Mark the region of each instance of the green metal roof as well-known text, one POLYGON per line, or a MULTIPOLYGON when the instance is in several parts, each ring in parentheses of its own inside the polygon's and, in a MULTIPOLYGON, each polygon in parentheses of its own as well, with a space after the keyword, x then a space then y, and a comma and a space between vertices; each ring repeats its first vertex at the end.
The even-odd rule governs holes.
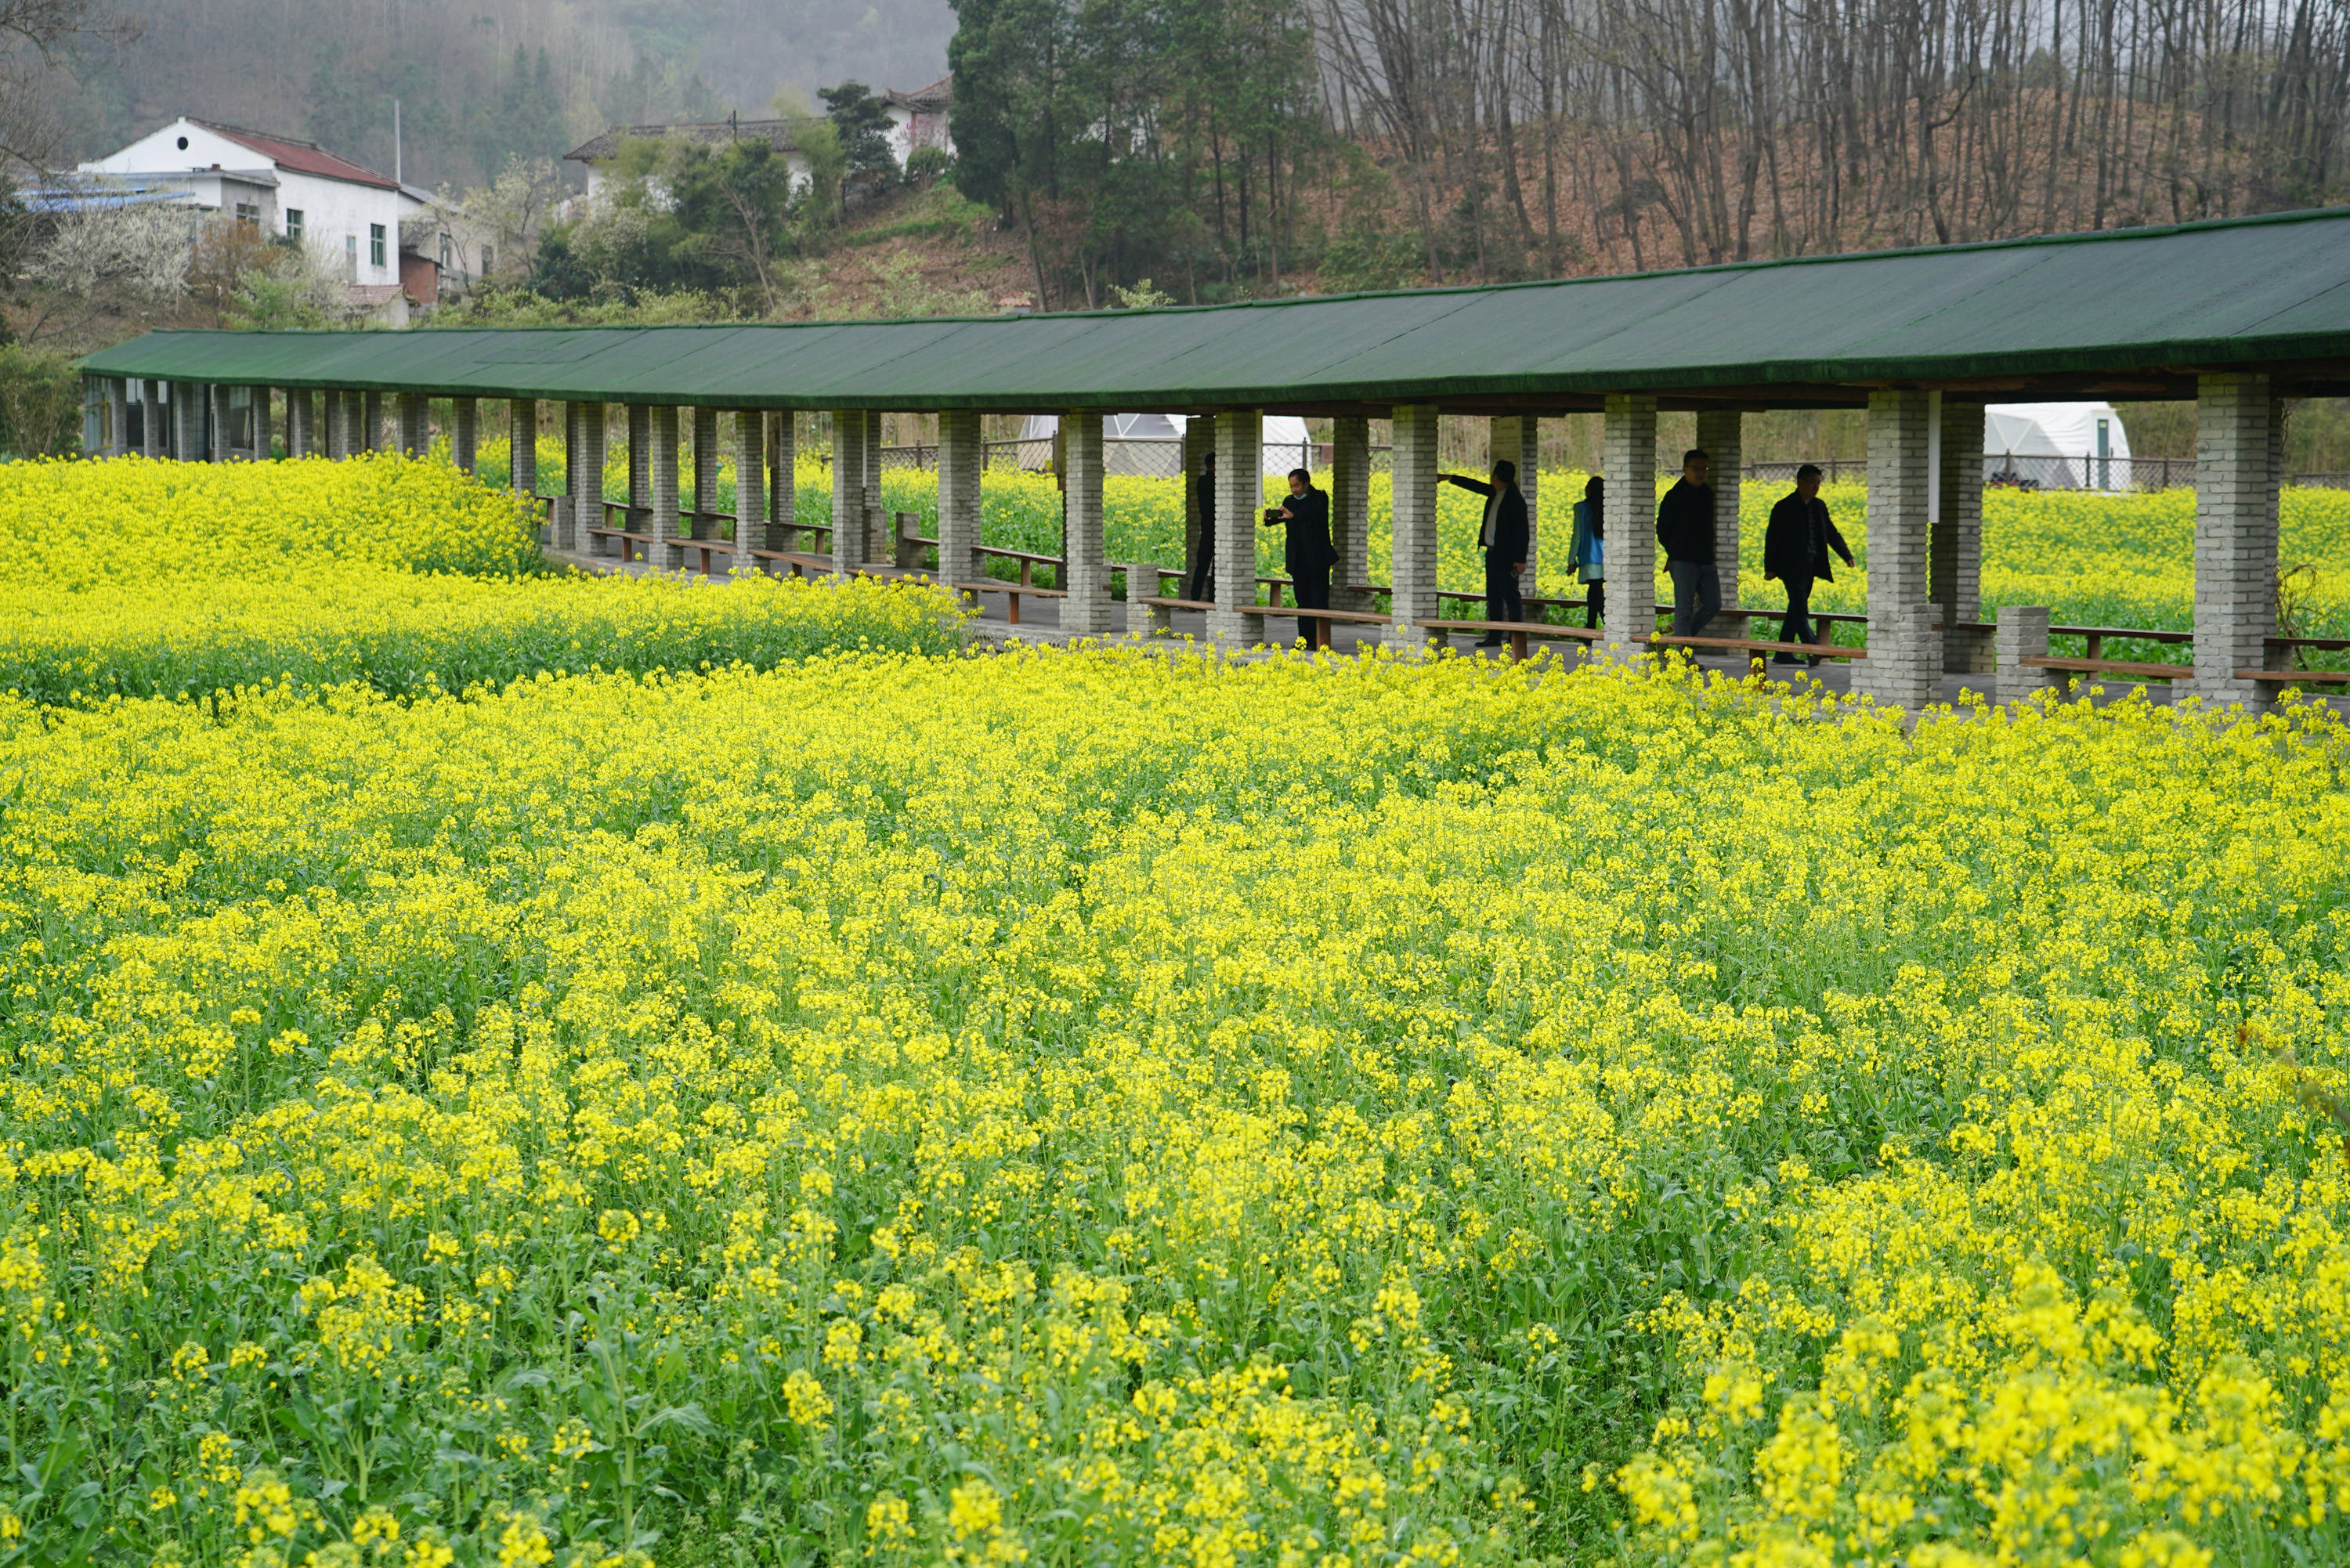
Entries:
POLYGON ((87 372, 177 380, 566 400, 762 407, 988 410, 1286 407, 1534 401, 1570 408, 1613 390, 1706 399, 1852 401, 1872 383, 1977 385, 1989 395, 2063 388, 2165 396, 2189 389, 2197 369, 2263 368, 2314 391, 2350 385, 2350 208, 2159 228, 1518 285, 1319 297, 1205 307, 999 317, 683 327, 321 332, 156 332, 88 357, 87 372))

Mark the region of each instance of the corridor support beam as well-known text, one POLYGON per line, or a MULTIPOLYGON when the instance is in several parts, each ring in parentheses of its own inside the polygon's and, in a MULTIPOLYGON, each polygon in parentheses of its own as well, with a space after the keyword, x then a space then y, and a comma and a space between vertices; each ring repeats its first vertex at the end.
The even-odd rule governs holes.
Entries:
POLYGON ((1929 578, 1931 527, 1929 513, 1933 484, 1929 394, 1918 389, 1876 389, 1869 394, 1867 420, 1867 657, 1855 665, 1851 690, 1883 705, 1911 709, 1940 700, 1943 651, 1929 578))
POLYGON ((1439 411, 1434 405, 1399 405, 1392 410, 1390 451, 1392 530, 1390 580, 1391 620, 1385 639, 1398 649, 1425 649, 1430 639, 1422 624, 1437 618, 1438 543, 1436 508, 1439 411))
POLYGON ((1605 564, 1607 587, 1601 638, 1595 649, 1603 658, 1620 662, 1636 659, 1646 654, 1656 623, 1657 400, 1651 394, 1607 394, 1603 411, 1602 464, 1605 481, 1605 564))
POLYGON ((2260 683, 2239 679, 2238 671, 2266 668, 2265 639, 2276 635, 2279 516, 2283 408, 2265 373, 2226 373, 2199 377, 2197 402, 2195 587, 2192 691, 2209 704, 2239 703, 2258 711, 2271 701, 2260 683))

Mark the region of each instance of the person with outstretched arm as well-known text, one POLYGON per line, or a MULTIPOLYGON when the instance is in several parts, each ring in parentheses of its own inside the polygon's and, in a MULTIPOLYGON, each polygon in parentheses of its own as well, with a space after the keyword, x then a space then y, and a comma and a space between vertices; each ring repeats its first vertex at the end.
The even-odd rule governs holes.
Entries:
MULTIPOLYGON (((1310 472, 1302 467, 1291 470, 1287 476, 1290 496, 1284 504, 1265 510, 1264 526, 1284 528, 1284 564, 1293 582, 1296 604, 1302 608, 1328 608, 1331 568, 1337 558, 1329 530, 1329 496, 1313 486, 1310 472)), ((1328 647, 1331 626, 1327 620, 1299 618, 1299 636, 1311 648, 1328 647)))
MULTIPOLYGON (((1819 497, 1822 470, 1807 462, 1797 470, 1794 492, 1778 502, 1772 511, 1764 539, 1763 576, 1782 582, 1788 595, 1787 613, 1781 625, 1780 641, 1810 644, 1825 641, 1825 627, 1815 636, 1807 604, 1815 581, 1833 581, 1831 554, 1841 556, 1847 567, 1855 565, 1855 556, 1819 497)), ((1784 650, 1774 656, 1774 662, 1794 663, 1798 656, 1784 650)))
POLYGON ((1215 470, 1211 453, 1203 460, 1200 475, 1194 482, 1199 526, 1197 556, 1186 597, 1196 603, 1211 601, 1214 591, 1215 524, 1215 470))
MULTIPOLYGON (((1506 459, 1493 462, 1490 483, 1458 474, 1440 473, 1439 479, 1488 498, 1477 541, 1485 553, 1486 619, 1492 623, 1523 621, 1524 614, 1520 582, 1529 551, 1530 531, 1524 499, 1517 485, 1515 463, 1506 459)), ((1490 632, 1476 644, 1482 648, 1499 648, 1504 639, 1500 632, 1490 632)))
POLYGON ((1698 637, 1721 607, 1716 553, 1715 493, 1710 483, 1710 456, 1700 449, 1691 449, 1684 454, 1682 476, 1662 497, 1658 509, 1657 535, 1675 591, 1673 634, 1678 637, 1698 637))
POLYGON ((1598 629, 1604 618, 1605 601, 1604 476, 1594 474, 1587 479, 1584 499, 1574 504, 1574 532, 1570 547, 1570 566, 1586 588, 1586 629, 1598 629))

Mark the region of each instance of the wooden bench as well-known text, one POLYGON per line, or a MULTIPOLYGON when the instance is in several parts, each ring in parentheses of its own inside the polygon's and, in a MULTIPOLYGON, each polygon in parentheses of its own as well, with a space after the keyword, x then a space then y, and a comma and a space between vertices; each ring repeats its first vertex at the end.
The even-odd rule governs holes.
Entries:
MULTIPOLYGON (((1392 617, 1374 612, 1279 605, 1277 601, 1272 604, 1241 606, 1238 614, 1267 623, 1275 618, 1292 618, 1319 622, 1315 629, 1315 647, 1328 647, 1330 628, 1337 622, 1385 626, 1392 624, 1392 617)), ((1265 625, 1260 624, 1259 639, 1270 644, 1272 640, 1265 625)))
POLYGON ((2149 680, 2174 680, 2192 676, 2192 666, 2083 658, 2052 657, 2025 657, 2019 661, 2024 667, 2070 673, 2107 674, 2149 680))
POLYGON ((2236 679, 2259 682, 2292 686, 2309 684, 2324 684, 2334 685, 2350 683, 2350 670, 2250 670, 2236 671, 2236 679))
POLYGON ((1664 648, 1699 650, 1743 651, 1750 654, 1750 667, 1758 670, 1762 666, 1764 655, 1786 654, 1794 658, 1858 659, 1868 657, 1866 649, 1841 646, 1827 642, 1805 643, 1758 639, 1682 637, 1659 634, 1651 638, 1651 644, 1664 648))
POLYGON ((786 575, 807 577, 828 575, 834 571, 834 564, 830 556, 789 550, 773 550, 754 547, 750 554, 755 561, 779 563, 788 568, 786 575))
POLYGON ((1600 639, 1605 634, 1598 628, 1575 628, 1543 622, 1498 622, 1490 620, 1438 618, 1412 622, 1414 628, 1438 633, 1440 638, 1454 632, 1474 631, 1490 635, 1499 634, 1506 639, 1514 659, 1523 661, 1530 658, 1530 640, 1536 636, 1589 642, 1600 639))
POLYGON ((1016 626, 1021 624, 1020 601, 1023 597, 1036 598, 1062 598, 1067 597, 1066 590, 1035 587, 1024 581, 1015 583, 990 578, 973 582, 956 583, 950 586, 959 592, 971 595, 975 602, 981 594, 1000 592, 1007 597, 1007 623, 1016 626))

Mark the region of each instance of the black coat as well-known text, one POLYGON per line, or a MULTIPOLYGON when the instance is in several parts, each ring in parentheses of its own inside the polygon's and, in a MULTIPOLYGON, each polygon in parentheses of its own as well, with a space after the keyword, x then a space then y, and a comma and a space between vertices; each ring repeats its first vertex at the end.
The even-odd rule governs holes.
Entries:
POLYGON ((1293 576, 1326 570, 1337 561, 1329 529, 1329 498, 1326 493, 1310 488, 1303 494, 1287 497, 1282 504, 1291 514, 1286 523, 1274 523, 1284 529, 1284 562, 1285 571, 1293 576))
POLYGON ((1711 564, 1716 560, 1716 493, 1710 485, 1692 485, 1683 479, 1669 488, 1659 503, 1656 535, 1669 560, 1711 564))
MULTIPOLYGON (((1506 564, 1522 564, 1527 559, 1530 530, 1524 499, 1519 488, 1514 483, 1503 490, 1495 521, 1495 538, 1485 545, 1489 560, 1497 559, 1506 564)), ((1447 475, 1447 480, 1461 488, 1490 498, 1496 493, 1494 484, 1464 477, 1447 475)))
POLYGON ((1799 493, 1791 493, 1774 504, 1766 531, 1763 553, 1764 575, 1783 582, 1803 578, 1834 581, 1829 553, 1841 556, 1848 566, 1854 563, 1854 556, 1829 514, 1825 503, 1814 498, 1808 509, 1799 493))

